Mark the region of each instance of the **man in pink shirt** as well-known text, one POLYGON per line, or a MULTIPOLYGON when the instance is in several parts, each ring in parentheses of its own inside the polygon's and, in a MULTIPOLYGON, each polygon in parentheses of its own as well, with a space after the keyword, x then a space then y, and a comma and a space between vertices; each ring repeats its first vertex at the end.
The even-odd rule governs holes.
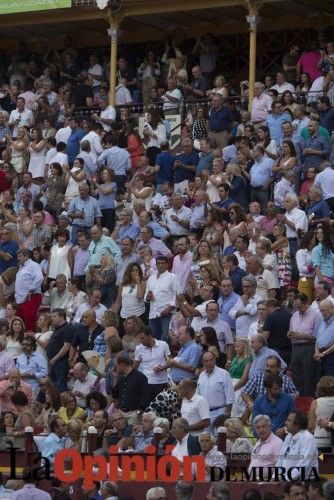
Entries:
POLYGON ((0 382, 0 403, 2 412, 7 411, 11 411, 16 414, 17 412, 15 405, 11 401, 11 396, 18 391, 22 392, 27 396, 28 402, 30 408, 34 399, 33 392, 31 386, 27 383, 20 379, 20 373, 18 369, 14 368, 9 371, 8 380, 4 380, 0 382))
POLYGON ((322 75, 322 71, 318 68, 318 64, 321 58, 320 50, 316 50, 315 51, 313 47, 312 50, 301 55, 297 63, 297 69, 296 67, 297 75, 297 79, 299 82, 301 77, 302 73, 308 73, 310 77, 312 83, 319 77, 322 75))
POLYGON ((260 126, 261 124, 265 124, 268 114, 271 110, 272 100, 270 96, 265 93, 265 85, 261 82, 256 82, 254 89, 254 98, 252 103, 251 116, 251 120, 254 125, 260 126))
MULTIPOLYGON (((265 415, 257 415, 253 421, 253 427, 258 440, 253 449, 251 461, 249 467, 249 473, 251 473, 253 468, 265 468, 274 467, 280 453, 283 442, 280 438, 273 434, 271 420, 269 416, 265 415)), ((263 472, 263 479, 268 478, 268 474, 265 469, 263 472)), ((259 475, 255 473, 256 479, 259 475)))
POLYGON ((174 256, 173 263, 172 272, 178 277, 181 289, 181 293, 185 293, 189 284, 189 280, 191 272, 191 267, 193 260, 193 256, 189 249, 189 240, 185 237, 181 237, 177 242, 178 255, 174 256))

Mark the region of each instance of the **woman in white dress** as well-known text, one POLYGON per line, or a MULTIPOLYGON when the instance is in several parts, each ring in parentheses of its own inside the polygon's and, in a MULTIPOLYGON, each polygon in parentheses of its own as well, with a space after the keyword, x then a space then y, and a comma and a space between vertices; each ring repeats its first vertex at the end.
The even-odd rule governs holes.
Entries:
POLYGON ((117 314, 119 313, 123 320, 131 316, 135 316, 144 320, 145 314, 145 304, 144 299, 146 284, 141 267, 136 263, 130 263, 127 267, 124 273, 122 284, 119 286, 117 299, 113 306, 113 311, 117 314))
POLYGON ((66 173, 66 182, 67 186, 65 194, 65 201, 70 202, 72 198, 79 195, 79 183, 86 179, 86 175, 83 168, 84 166, 84 161, 80 158, 76 158, 73 163, 73 168, 66 173))
POLYGON ((32 140, 29 147, 30 159, 29 163, 28 170, 32 175, 33 179, 39 179, 44 178, 45 169, 46 145, 46 141, 47 140, 43 139, 42 132, 40 128, 34 128, 32 131, 32 140))
POLYGON ((202 173, 207 179, 206 192, 209 197, 210 202, 214 203, 220 201, 219 193, 218 188, 222 183, 226 177, 223 173, 223 164, 221 158, 214 158, 212 165, 212 172, 211 176, 205 169, 202 173))
POLYGON ((153 195, 152 188, 144 185, 146 178, 144 174, 138 174, 133 180, 132 184, 127 185, 128 189, 128 201, 132 203, 132 207, 136 201, 140 201, 145 203, 145 210, 149 211, 151 208, 151 203, 153 195))
POLYGON ((69 231, 60 229, 57 232, 55 236, 57 243, 51 247, 49 258, 49 262, 47 275, 50 280, 55 280, 58 275, 61 274, 65 275, 68 280, 71 276, 71 271, 73 264, 73 258, 72 245, 69 240, 69 231))
POLYGON ((20 127, 17 132, 16 140, 8 139, 8 147, 11 152, 11 162, 14 167, 16 172, 20 174, 26 169, 28 156, 29 142, 28 133, 25 127, 20 127))

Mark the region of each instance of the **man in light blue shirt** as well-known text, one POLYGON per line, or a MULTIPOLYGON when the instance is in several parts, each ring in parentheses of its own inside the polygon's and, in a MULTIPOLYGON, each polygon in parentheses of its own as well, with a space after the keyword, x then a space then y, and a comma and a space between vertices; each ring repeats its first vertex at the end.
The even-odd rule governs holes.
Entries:
POLYGON ((331 300, 325 299, 319 303, 319 308, 323 318, 316 332, 316 340, 314 357, 320 364, 320 376, 334 376, 334 305, 331 300))
POLYGON ((275 356, 281 360, 281 374, 286 370, 287 366, 285 362, 275 350, 268 348, 266 344, 266 340, 260 335, 255 335, 251 340, 251 346, 253 350, 254 354, 253 362, 252 362, 249 373, 249 379, 256 375, 265 371, 266 366, 266 362, 269 357, 275 356))
POLYGON ((62 418, 58 417, 54 417, 54 419, 50 421, 49 427, 51 432, 50 433, 43 442, 41 446, 41 453, 42 457, 47 458, 50 462, 52 468, 56 453, 61 450, 65 447, 66 424, 62 418))
POLYGON ((112 256, 113 260, 117 257, 121 255, 121 250, 114 240, 110 237, 103 235, 102 229, 98 226, 94 225, 91 229, 91 235, 92 239, 90 243, 88 248, 89 256, 87 264, 85 270, 87 272, 90 266, 99 266, 100 264, 101 256, 104 254, 112 256))
POLYGON ((39 384, 40 379, 48 375, 48 366, 46 357, 42 354, 36 352, 36 348, 37 344, 34 336, 30 335, 26 335, 22 343, 23 349, 23 353, 18 356, 17 360, 16 367, 20 372, 20 377, 32 387, 33 392, 34 392, 36 396, 40 389, 39 384))
POLYGON ((232 319, 228 313, 241 297, 233 291, 233 281, 229 278, 223 278, 221 282, 220 291, 221 289, 221 294, 217 302, 219 307, 221 321, 222 320, 226 322, 230 325, 231 329, 235 330, 235 319, 232 319))
POLYGON ((251 201, 258 201, 261 205, 262 210, 265 210, 269 199, 270 191, 270 187, 274 180, 272 168, 275 162, 264 154, 264 148, 261 146, 255 146, 253 149, 253 154, 255 161, 250 170, 251 197, 251 201))
POLYGON ((115 181, 117 185, 118 189, 124 189, 125 185, 127 172, 131 171, 131 160, 129 152, 125 149, 120 148, 118 145, 118 139, 112 134, 107 134, 103 141, 106 147, 105 151, 97 158, 97 163, 100 167, 105 166, 110 170, 114 171, 115 177, 115 181))
POLYGON ((101 225, 102 214, 98 205, 98 201, 96 199, 89 195, 89 187, 87 183, 83 182, 79 184, 79 196, 76 196, 70 203, 68 210, 68 215, 72 220, 72 241, 73 245, 77 245, 77 233, 79 229, 91 228, 95 224, 101 225))
POLYGON ((160 370, 165 369, 172 368, 171 375, 172 373, 172 380, 177 384, 184 379, 195 379, 195 371, 200 365, 202 354, 202 347, 197 344, 194 339, 195 337, 195 332, 193 328, 188 326, 185 326, 180 328, 178 332, 179 336, 178 340, 181 347, 177 357, 167 362, 160 370))
POLYGON ((269 127, 271 139, 276 141, 277 144, 280 144, 281 138, 282 140, 283 132, 281 126, 283 122, 291 122, 292 120, 290 113, 283 111, 283 107, 282 103, 278 100, 274 100, 272 103, 272 113, 268 115, 266 124, 269 127))
POLYGON ((133 209, 124 208, 121 212, 119 218, 121 223, 116 224, 116 227, 113 233, 113 235, 117 242, 129 236, 135 242, 140 233, 140 226, 133 222, 133 209))

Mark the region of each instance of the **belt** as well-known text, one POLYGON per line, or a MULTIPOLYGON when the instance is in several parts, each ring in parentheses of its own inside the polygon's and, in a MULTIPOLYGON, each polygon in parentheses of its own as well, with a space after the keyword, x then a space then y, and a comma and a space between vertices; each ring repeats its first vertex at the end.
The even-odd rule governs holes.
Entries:
POLYGON ((225 406, 222 406, 218 407, 210 408, 210 411, 215 411, 219 409, 225 408, 225 406))
POLYGON ((294 342, 293 347, 300 346, 310 345, 314 345, 315 343, 315 341, 306 341, 308 342, 295 343, 294 342))

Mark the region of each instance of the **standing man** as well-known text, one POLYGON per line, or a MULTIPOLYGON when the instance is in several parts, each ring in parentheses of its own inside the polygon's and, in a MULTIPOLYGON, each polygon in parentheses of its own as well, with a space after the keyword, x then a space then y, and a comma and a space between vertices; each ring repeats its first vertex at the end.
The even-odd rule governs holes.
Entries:
POLYGON ((292 316, 290 322, 290 329, 288 336, 292 343, 292 351, 290 368, 292 373, 293 380, 301 396, 313 396, 315 392, 316 364, 314 359, 316 335, 321 319, 319 312, 309 306, 307 294, 302 293, 298 293, 294 301, 294 306, 296 311, 292 316))
POLYGON ((71 200, 68 210, 68 215, 72 220, 72 241, 73 245, 77 245, 77 234, 78 230, 89 229, 95 224, 101 227, 101 221, 102 215, 97 200, 90 195, 90 188, 86 182, 79 183, 79 196, 77 196, 71 200))
POLYGON ((80 152, 80 143, 83 138, 85 134, 84 130, 80 127, 80 123, 77 117, 72 117, 68 119, 68 124, 71 129, 71 132, 68 139, 67 144, 67 150, 66 148, 69 163, 72 164, 74 160, 80 152))
POLYGON ((268 314, 265 320, 261 334, 266 338, 268 347, 278 352, 279 354, 287 364, 289 367, 291 355, 291 342, 288 338, 287 335, 290 328, 291 313, 286 308, 282 307, 279 301, 275 299, 269 299, 266 303, 268 314))
POLYGON ((22 249, 17 252, 17 257, 19 265, 19 270, 16 276, 15 285, 15 300, 18 305, 18 309, 17 313, 21 317, 25 324, 26 330, 34 332, 36 331, 36 323, 38 311, 42 301, 41 286, 44 278, 39 264, 31 260, 31 252, 27 249, 22 249))
POLYGON ((16 102, 17 106, 15 110, 11 111, 9 118, 8 124, 12 129, 12 137, 16 139, 18 129, 22 127, 27 127, 29 130, 33 126, 34 120, 33 116, 33 112, 25 107, 25 99, 22 97, 18 97, 16 102))
POLYGON ((282 103, 278 100, 274 100, 272 103, 272 113, 267 115, 267 120, 266 125, 269 127, 271 139, 275 140, 277 144, 280 144, 281 140, 283 136, 282 125, 285 122, 291 122, 292 120, 291 114, 285 111, 284 112, 282 103))
POLYGON ((305 175, 309 167, 317 167, 324 161, 329 160, 331 153, 331 145, 327 138, 319 134, 319 128, 320 124, 319 120, 312 116, 307 126, 310 136, 309 138, 301 140, 302 157, 303 167, 303 171, 305 175))
POLYGON ((243 295, 238 300, 232 308, 229 313, 230 318, 235 321, 236 337, 248 338, 249 326, 258 319, 257 303, 263 299, 258 295, 256 295, 257 281, 255 277, 251 275, 246 275, 242 280, 243 295))
POLYGON ((196 384, 193 380, 185 379, 179 383, 179 394, 182 399, 181 410, 181 416, 189 422, 189 430, 192 435, 199 435, 201 431, 204 431, 210 424, 210 412, 208 403, 205 398, 196 393, 196 384))
POLYGON ((97 113, 93 114, 92 118, 100 124, 101 124, 105 132, 110 132, 112 125, 115 121, 116 117, 116 113, 115 108, 109 105, 109 100, 108 96, 102 96, 99 101, 99 106, 101 110, 99 116, 97 113))
POLYGON ((100 266, 101 255, 111 255, 113 260, 117 258, 121 255, 121 250, 112 237, 106 236, 103 233, 101 226, 97 225, 93 225, 90 232, 91 234, 91 239, 90 243, 88 247, 89 256, 87 264, 85 270, 88 271, 91 266, 100 266))
POLYGON ((316 333, 316 339, 314 359, 320 363, 320 376, 334 376, 334 304, 329 300, 325 300, 319 303, 319 308, 322 316, 322 320, 316 333))
POLYGON ((193 142, 190 138, 186 138, 181 142, 182 152, 176 156, 173 167, 174 171, 174 191, 184 195, 188 186, 188 180, 195 178, 195 173, 199 160, 198 152, 194 151, 193 142))
POLYGON ((254 89, 254 96, 252 104, 251 115, 251 122, 257 127, 261 126, 266 124, 267 116, 271 112, 272 100, 270 96, 265 92, 265 85, 261 82, 256 82, 254 89))
POLYGON ((66 312, 62 309, 55 309, 52 313, 52 323, 54 327, 54 331, 46 348, 46 353, 50 366, 50 375, 52 382, 56 385, 60 392, 65 392, 67 389, 67 378, 69 367, 69 363, 68 361, 71 344, 73 339, 74 327, 66 322, 66 312))
POLYGON ((191 276, 191 267, 193 260, 193 255, 189 249, 189 241, 187 237, 182 237, 177 240, 176 244, 178 250, 178 254, 174 257, 172 271, 177 278, 180 284, 180 289, 182 294, 186 293, 189 283, 189 279, 191 276))
POLYGON ((127 173, 131 170, 131 160, 129 152, 125 149, 119 147, 119 142, 118 138, 110 133, 105 135, 102 142, 105 144, 105 149, 102 154, 101 153, 97 160, 97 164, 101 167, 105 165, 108 169, 113 171, 115 176, 114 181, 116 182, 118 190, 125 189, 125 185, 127 177, 127 173))
POLYGON ((221 282, 220 289, 220 295, 217 303, 219 307, 220 318, 224 321, 229 324, 231 330, 235 330, 235 321, 228 314, 230 310, 236 303, 240 297, 237 293, 234 292, 234 288, 232 279, 228 277, 224 277, 221 282))
POLYGON ((164 365, 170 355, 170 351, 167 342, 159 340, 157 340, 153 337, 151 328, 145 325, 142 325, 139 330, 138 335, 139 345, 136 346, 135 353, 135 367, 140 371, 146 375, 148 382, 148 388, 150 395, 150 402, 164 389, 168 386, 168 372, 159 368, 164 365))
POLYGON ((254 163, 249 172, 249 177, 251 188, 251 201, 258 201, 261 206, 261 210, 265 209, 269 200, 270 192, 270 187, 274 181, 273 170, 274 161, 265 155, 263 146, 255 146, 253 149, 254 163))
POLYGON ((127 352, 121 352, 116 361, 116 365, 113 370, 113 381, 112 396, 114 400, 117 400, 118 405, 124 416, 127 420, 129 425, 137 424, 140 416, 149 403, 149 393, 147 377, 141 372, 134 368, 134 364, 127 352))
POLYGON ((331 135, 334 130, 334 108, 333 108, 329 99, 328 96, 322 96, 318 98, 317 106, 320 114, 320 125, 327 129, 331 135))
POLYGON ((180 293, 180 288, 177 277, 172 273, 167 270, 168 264, 168 258, 161 256, 156 258, 157 273, 149 277, 147 283, 145 300, 150 303, 149 318, 149 324, 152 330, 154 337, 159 340, 164 340, 168 339, 169 325, 175 305, 176 295, 180 293))
POLYGON ((126 267, 131 263, 136 262, 134 263, 139 263, 140 261, 138 254, 133 251, 134 247, 134 241, 129 237, 125 237, 120 241, 120 245, 121 254, 116 255, 114 259, 116 267, 116 285, 118 286, 121 284, 126 267))
POLYGON ((183 205, 183 198, 180 192, 174 192, 171 197, 171 208, 164 211, 163 218, 163 222, 170 232, 171 236, 176 237, 181 236, 185 236, 189 234, 189 226, 192 213, 191 209, 183 205))
POLYGON ((216 94, 212 99, 212 107, 210 111, 209 121, 208 126, 208 136, 211 142, 212 147, 217 148, 222 148, 227 146, 229 133, 231 129, 232 124, 233 120, 233 116, 231 111, 229 107, 224 105, 222 95, 216 94))
POLYGON ((17 267, 17 253, 19 249, 19 246, 17 242, 13 237, 13 233, 11 228, 9 224, 5 224, 5 225, 1 230, 0 256, 0 272, 1 274, 11 267, 17 267))
POLYGON ((214 428, 214 420, 220 415, 230 416, 234 399, 234 392, 233 383, 231 377, 227 371, 216 366, 216 356, 208 350, 203 356, 202 360, 204 369, 201 373, 198 379, 197 389, 197 393, 204 397, 208 402, 210 410, 210 419, 212 432, 214 428))
POLYGON ((290 49, 289 53, 288 53, 283 56, 282 65, 284 71, 286 75, 286 79, 288 83, 295 85, 297 78, 297 64, 299 56, 299 47, 294 44, 290 48, 290 49))

